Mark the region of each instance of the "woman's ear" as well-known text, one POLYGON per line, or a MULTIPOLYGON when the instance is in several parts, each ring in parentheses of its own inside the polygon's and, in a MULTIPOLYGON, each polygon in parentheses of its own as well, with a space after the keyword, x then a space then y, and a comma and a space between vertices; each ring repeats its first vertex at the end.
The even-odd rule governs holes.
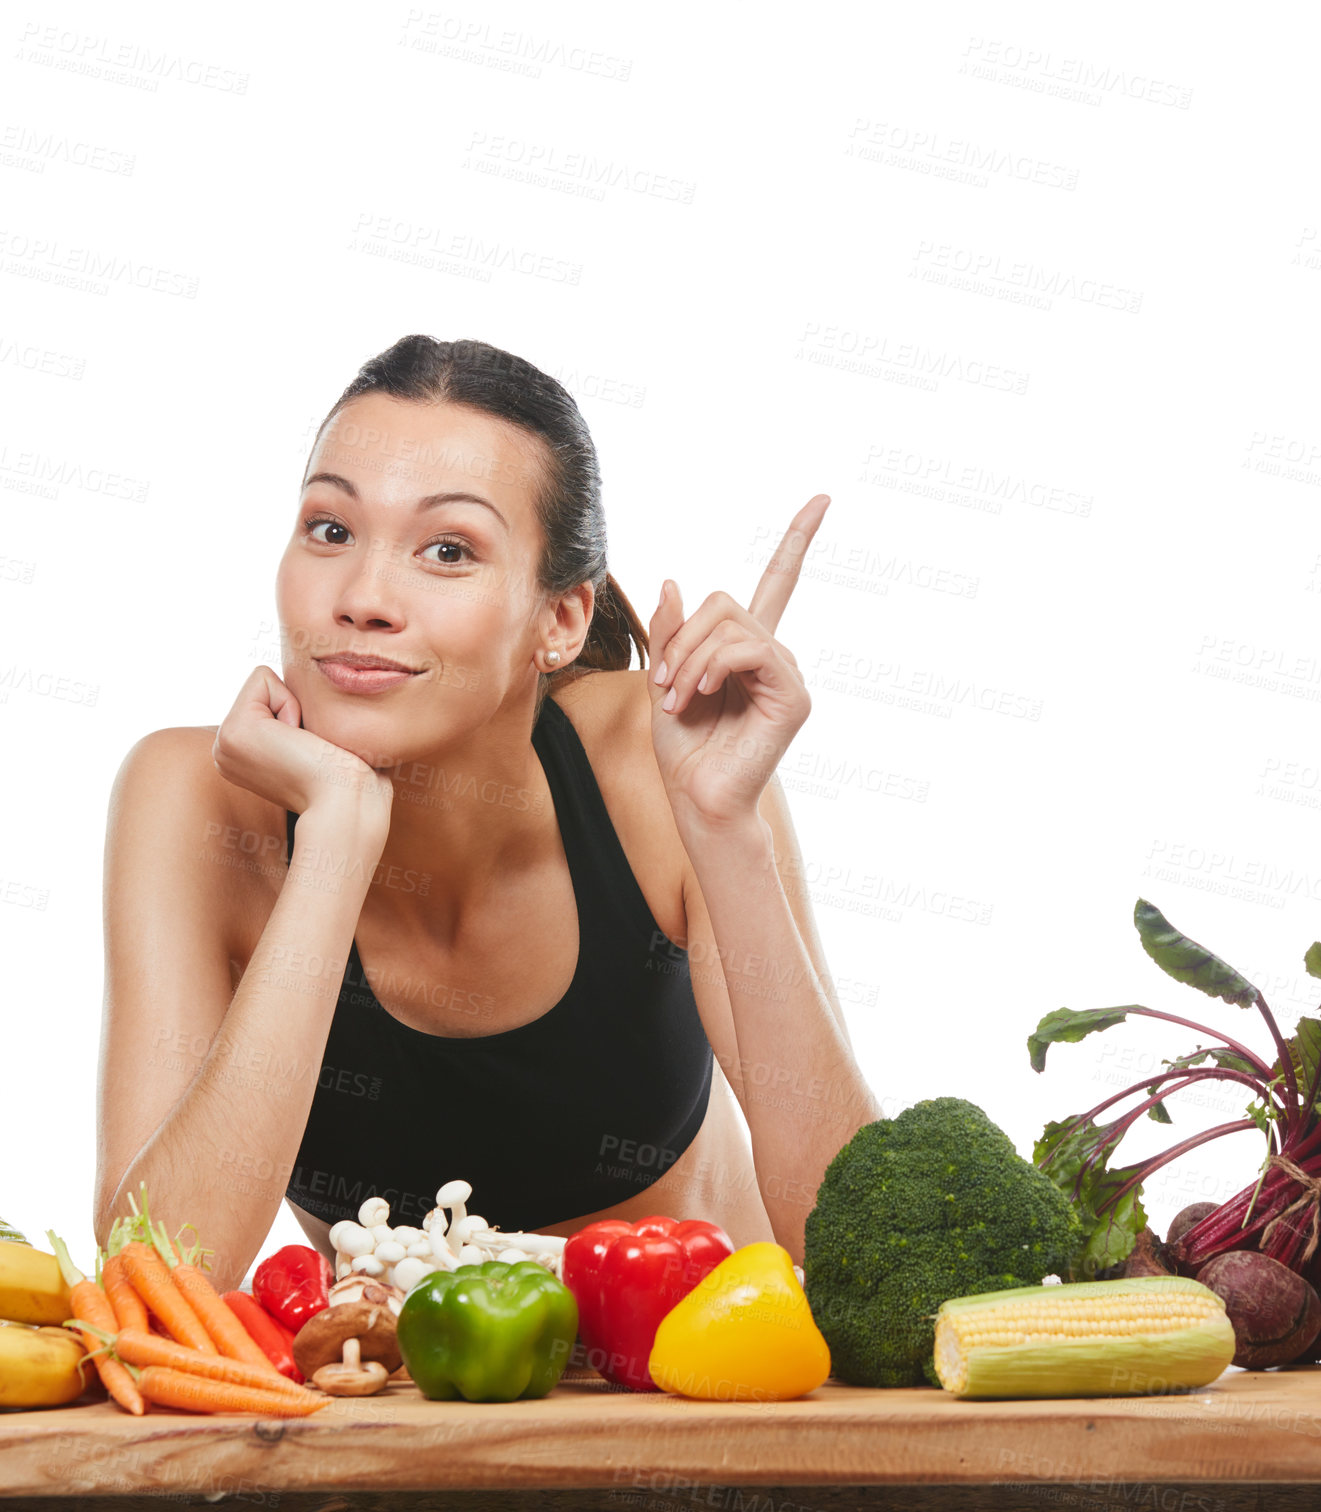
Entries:
POLYGON ((595 597, 591 582, 585 582, 560 596, 549 608, 546 628, 545 647, 560 652, 555 670, 562 670, 576 659, 586 641, 593 614, 595 597))

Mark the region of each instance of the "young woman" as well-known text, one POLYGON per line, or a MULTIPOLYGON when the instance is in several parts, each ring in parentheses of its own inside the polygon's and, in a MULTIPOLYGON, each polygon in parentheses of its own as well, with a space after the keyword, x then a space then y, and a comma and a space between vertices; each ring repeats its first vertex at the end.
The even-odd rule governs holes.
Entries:
POLYGON ((855 1062, 801 881, 799 853, 774 769, 811 706, 793 656, 773 635, 828 501, 820 495, 799 511, 747 608, 717 592, 688 616, 670 580, 646 632, 607 570, 597 457, 573 398, 534 366, 488 345, 408 336, 365 365, 318 431, 277 582, 284 678, 259 665, 220 726, 156 730, 131 748, 117 776, 109 811, 105 879, 107 983, 99 1094, 98 1242, 145 1179, 154 1216, 199 1227, 221 1285, 239 1285, 286 1199, 313 1243, 329 1255, 328 1228, 374 1194, 391 1201, 393 1223, 419 1223, 445 1181, 471 1181, 473 1209, 499 1228, 565 1234, 601 1217, 696 1216, 722 1223, 736 1244, 774 1238, 801 1264, 804 1221, 831 1156, 880 1109, 855 1062))

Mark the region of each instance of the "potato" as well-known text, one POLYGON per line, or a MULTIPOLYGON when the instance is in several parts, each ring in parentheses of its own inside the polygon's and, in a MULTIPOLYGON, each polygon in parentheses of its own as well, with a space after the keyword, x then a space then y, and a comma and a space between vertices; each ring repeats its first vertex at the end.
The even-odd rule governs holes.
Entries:
POLYGON ((1196 1279, 1223 1298, 1238 1344, 1232 1364, 1258 1370, 1292 1362, 1309 1349, 1321 1329, 1321 1297, 1303 1277, 1278 1262, 1253 1251, 1232 1251, 1216 1257, 1199 1268, 1196 1279))

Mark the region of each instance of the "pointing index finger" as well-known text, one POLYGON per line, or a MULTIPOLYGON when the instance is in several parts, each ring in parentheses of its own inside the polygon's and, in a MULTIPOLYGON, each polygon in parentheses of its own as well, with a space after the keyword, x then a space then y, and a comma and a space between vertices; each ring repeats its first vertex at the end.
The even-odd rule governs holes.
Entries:
POLYGON ((797 513, 768 564, 749 603, 749 612, 773 634, 797 584, 802 563, 830 502, 829 495, 816 495, 797 513))

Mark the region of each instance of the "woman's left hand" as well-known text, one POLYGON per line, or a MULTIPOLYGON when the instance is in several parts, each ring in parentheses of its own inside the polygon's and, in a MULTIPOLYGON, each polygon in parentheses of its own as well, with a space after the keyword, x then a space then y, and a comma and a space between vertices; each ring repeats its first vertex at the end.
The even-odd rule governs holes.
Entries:
POLYGON ((654 671, 648 673, 652 704, 652 731, 655 756, 677 819, 719 827, 756 815, 759 797, 812 704, 794 655, 773 637, 775 629, 797 583, 803 559, 830 502, 826 495, 817 495, 797 513, 765 571, 746 610, 725 592, 713 593, 685 620, 678 586, 667 580, 648 630, 654 671))

